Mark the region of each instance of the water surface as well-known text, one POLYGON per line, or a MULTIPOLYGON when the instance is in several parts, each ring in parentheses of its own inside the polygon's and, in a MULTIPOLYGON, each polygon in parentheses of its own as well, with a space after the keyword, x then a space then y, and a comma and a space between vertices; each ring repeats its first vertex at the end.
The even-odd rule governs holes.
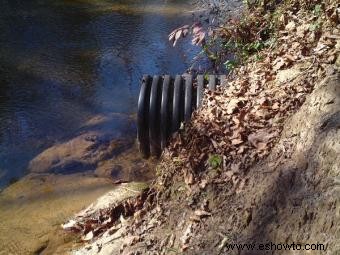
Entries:
MULTIPOLYGON (((139 86, 139 80, 142 74, 182 73, 188 66, 194 52, 189 44, 181 44, 174 49, 167 41, 167 34, 173 29, 185 23, 191 17, 184 12, 190 8, 184 1, 159 1, 69 0, 34 0, 30 1, 20 0, 0 0, 0 174, 0 189, 26 174, 28 163, 42 151, 72 135, 88 120, 95 115, 115 112, 129 115, 135 113, 139 86)), ((123 134, 122 125, 112 125, 113 130, 123 134)))

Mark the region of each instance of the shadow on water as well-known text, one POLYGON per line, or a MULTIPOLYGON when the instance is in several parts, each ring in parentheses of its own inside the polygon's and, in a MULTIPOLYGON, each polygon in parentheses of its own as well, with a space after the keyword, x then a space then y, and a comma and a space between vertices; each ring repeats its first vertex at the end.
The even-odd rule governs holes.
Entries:
MULTIPOLYGON (((29 162, 43 151, 76 135, 84 124, 95 116, 114 112, 129 115, 135 112, 139 86, 139 80, 142 74, 181 73, 186 69, 195 50, 187 43, 173 49, 167 41, 167 34, 174 28, 186 22, 190 17, 179 12, 186 6, 180 1, 90 1, 86 0, 42 1, 7 1, 1 0, 0 27, 1 34, 0 45, 0 188, 25 174, 29 162), (191 49, 192 54, 183 54, 191 49)), ((110 133, 115 132, 128 139, 134 138, 135 132, 124 133, 123 125, 112 125, 110 133)))

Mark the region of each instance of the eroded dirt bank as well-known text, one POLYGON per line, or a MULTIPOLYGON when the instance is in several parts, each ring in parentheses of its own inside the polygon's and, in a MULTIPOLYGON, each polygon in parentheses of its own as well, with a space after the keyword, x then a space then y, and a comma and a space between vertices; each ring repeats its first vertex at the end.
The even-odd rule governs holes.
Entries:
MULTIPOLYGON (((229 244, 290 244, 294 243, 305 244, 323 244, 327 250, 313 251, 313 254, 337 254, 339 247, 340 194, 339 185, 340 120, 339 116, 340 102, 340 76, 336 74, 325 79, 316 85, 315 89, 298 112, 293 115, 286 123, 279 140, 267 158, 258 162, 245 174, 238 170, 229 169, 224 173, 216 169, 208 169, 196 177, 196 182, 188 187, 178 173, 166 178, 159 178, 157 184, 160 190, 155 208, 150 211, 136 213, 133 222, 121 236, 126 236, 117 242, 110 243, 112 253, 102 253, 97 250, 79 254, 138 254, 296 254, 297 250, 279 250, 253 251, 245 249, 244 251, 227 249, 229 244), (145 213, 144 218, 139 217, 145 213)), ((167 171, 176 171, 176 166, 172 165, 167 171)), ((310 254, 310 251, 299 251, 299 254, 310 254)), ((162 164, 168 164, 165 159, 162 164)))
MULTIPOLYGON (((340 121, 339 117, 340 97, 339 76, 334 76, 326 79, 318 85, 302 107, 286 124, 280 139, 266 160, 257 162, 254 167, 250 168, 248 174, 244 175, 240 171, 227 170, 227 174, 204 177, 195 185, 188 189, 179 179, 167 189, 160 200, 161 213, 154 212, 158 221, 162 222, 161 227, 157 227, 149 233, 142 235, 145 243, 155 243, 149 249, 142 252, 168 254, 168 252, 191 254, 262 254, 266 252, 272 254, 296 254, 296 251, 248 251, 228 250, 227 244, 253 244, 281 243, 324 244, 328 251, 313 251, 313 254, 336 254, 339 250, 339 237, 340 204, 339 183, 340 121)), ((310 251, 300 251, 300 254, 309 254, 310 251)), ((143 233, 140 227, 134 233, 143 233)), ((128 248, 134 250, 139 248, 128 248)))
MULTIPOLYGON (((318 8, 325 11, 316 15, 302 5, 309 1, 291 1, 278 12, 278 29, 275 47, 263 50, 255 57, 233 72, 225 89, 212 93, 207 93, 205 102, 201 110, 195 113, 191 123, 174 138, 169 148, 163 155, 161 163, 157 167, 157 176, 142 209, 138 209, 129 220, 117 220, 117 224, 107 229, 104 235, 94 236, 85 248, 74 250, 73 254, 311 254, 310 250, 259 249, 260 244, 323 244, 323 250, 312 250, 313 254, 338 254, 340 235, 340 199, 339 186, 340 166, 339 162, 340 148, 340 75, 340 34, 338 5, 334 1, 330 1, 318 8), (229 244, 256 244, 255 249, 231 250, 229 244), (322 21, 315 30, 315 21, 322 21), (115 237, 105 242, 110 235, 115 237)), ((83 234, 87 234, 92 230, 86 230, 83 234)))

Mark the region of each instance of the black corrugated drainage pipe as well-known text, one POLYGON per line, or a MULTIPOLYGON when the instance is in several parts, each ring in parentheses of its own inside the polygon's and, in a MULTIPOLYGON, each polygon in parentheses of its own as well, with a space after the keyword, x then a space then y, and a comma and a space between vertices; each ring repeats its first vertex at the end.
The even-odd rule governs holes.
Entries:
POLYGON ((195 78, 191 75, 186 74, 184 75, 176 75, 174 78, 168 75, 160 76, 156 75, 152 77, 148 75, 144 75, 142 80, 141 85, 138 103, 137 124, 139 148, 144 157, 154 156, 158 157, 166 146, 170 136, 180 128, 181 122, 186 122, 190 120, 192 112, 201 106, 203 96, 203 92, 206 87, 210 90, 215 90, 217 86, 223 84, 226 77, 225 75, 210 75, 207 81, 203 75, 199 75, 195 78))

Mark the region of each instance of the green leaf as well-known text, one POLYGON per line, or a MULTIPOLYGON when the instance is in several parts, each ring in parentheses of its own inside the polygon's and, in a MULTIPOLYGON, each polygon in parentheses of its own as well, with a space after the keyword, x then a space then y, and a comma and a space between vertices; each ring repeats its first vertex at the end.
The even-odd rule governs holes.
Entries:
POLYGON ((212 167, 214 169, 215 169, 221 166, 222 162, 222 157, 219 155, 213 154, 215 155, 211 155, 208 160, 208 162, 211 168, 212 167))
POLYGON ((231 70, 235 69, 238 64, 238 62, 234 60, 227 60, 224 64, 227 69, 231 71, 231 70))
POLYGON ((322 6, 320 4, 316 4, 318 5, 315 5, 313 12, 314 15, 316 16, 320 16, 322 11, 322 6))

